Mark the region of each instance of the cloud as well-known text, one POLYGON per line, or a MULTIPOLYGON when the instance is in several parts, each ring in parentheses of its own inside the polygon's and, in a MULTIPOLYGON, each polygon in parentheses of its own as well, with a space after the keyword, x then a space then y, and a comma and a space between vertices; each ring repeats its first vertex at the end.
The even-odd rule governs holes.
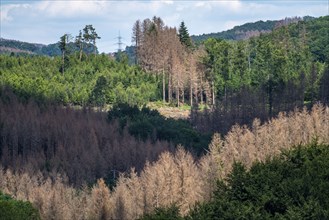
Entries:
POLYGON ((225 10, 226 11, 237 13, 241 12, 241 10, 243 10, 244 5, 239 1, 214 1, 213 3, 214 7, 220 7, 220 8, 225 10))
POLYGON ((1 0, 1 37, 33 42, 50 43, 56 42, 63 33, 70 33, 74 36, 87 24, 92 24, 102 38, 98 42, 101 52, 115 50, 116 37, 120 31, 125 43, 130 46, 130 41, 133 23, 138 19, 141 20, 155 16, 161 17, 168 26, 174 26, 178 27, 181 21, 185 21, 190 34, 199 34, 223 31, 244 23, 262 20, 271 20, 294 16, 302 16, 306 15, 319 16, 328 14, 328 0, 320 1, 297 0, 293 1, 262 1, 242 0, 236 1, 212 0, 208 1, 170 0, 129 0, 125 1, 115 0, 68 0, 18 1, 1 0))
POLYGON ((162 2, 166 3, 164 4, 173 5, 174 3, 174 1, 172 0, 162 0, 162 2))
POLYGON ((9 22, 13 20, 13 15, 11 14, 15 11, 19 11, 24 10, 29 8, 31 6, 28 4, 9 4, 1 6, 0 15, 0 19, 1 23, 9 22))
POLYGON ((213 11, 218 10, 222 10, 226 12, 239 12, 242 8, 242 3, 239 1, 235 0, 233 1, 200 1, 194 2, 194 7, 200 10, 200 9, 213 10, 213 11))
POLYGON ((104 14, 106 11, 106 9, 110 2, 108 1, 44 1, 36 3, 35 8, 37 11, 42 12, 45 16, 58 18, 59 17, 69 18, 87 16, 96 16, 104 14))
POLYGON ((207 9, 205 10, 210 10, 212 9, 212 5, 211 2, 203 1, 199 1, 195 3, 194 6, 196 8, 200 10, 207 9))

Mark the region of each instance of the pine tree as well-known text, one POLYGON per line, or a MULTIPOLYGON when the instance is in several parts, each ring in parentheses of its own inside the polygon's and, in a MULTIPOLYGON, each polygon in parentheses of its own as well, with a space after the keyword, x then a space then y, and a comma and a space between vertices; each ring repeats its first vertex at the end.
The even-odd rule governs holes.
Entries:
POLYGON ((102 38, 100 37, 99 37, 95 30, 95 28, 91 25, 86 25, 84 29, 83 30, 83 38, 85 42, 85 43, 89 44, 87 43, 92 43, 93 45, 94 53, 96 57, 97 50, 96 45, 96 40, 102 38))
POLYGON ((96 41, 96 40, 102 38, 100 37, 99 37, 95 30, 95 29, 91 24, 90 28, 91 32, 91 39, 93 43, 94 53, 96 57, 97 52, 96 41))

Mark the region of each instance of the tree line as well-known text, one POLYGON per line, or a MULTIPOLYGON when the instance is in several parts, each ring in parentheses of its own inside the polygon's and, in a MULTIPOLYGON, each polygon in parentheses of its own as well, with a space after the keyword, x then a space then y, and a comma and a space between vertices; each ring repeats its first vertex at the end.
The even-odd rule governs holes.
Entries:
POLYGON ((302 17, 286 17, 285 19, 277 20, 268 20, 264 21, 262 20, 254 22, 250 22, 240 25, 233 27, 232 29, 216 33, 205 34, 199 35, 192 35, 191 37, 196 44, 201 44, 209 38, 212 38, 226 40, 243 40, 248 39, 252 37, 258 36, 263 33, 270 33, 275 29, 282 26, 286 26, 291 23, 295 23, 302 20, 307 21, 311 20, 316 18, 309 16, 302 17))

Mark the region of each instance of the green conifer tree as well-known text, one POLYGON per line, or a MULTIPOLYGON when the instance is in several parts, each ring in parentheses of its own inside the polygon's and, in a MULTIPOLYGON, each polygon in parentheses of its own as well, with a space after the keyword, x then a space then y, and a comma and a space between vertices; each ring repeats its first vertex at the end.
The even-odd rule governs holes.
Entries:
POLYGON ((186 26, 185 25, 184 21, 182 21, 179 28, 179 33, 178 35, 181 43, 187 47, 185 48, 191 49, 193 45, 190 37, 186 26))

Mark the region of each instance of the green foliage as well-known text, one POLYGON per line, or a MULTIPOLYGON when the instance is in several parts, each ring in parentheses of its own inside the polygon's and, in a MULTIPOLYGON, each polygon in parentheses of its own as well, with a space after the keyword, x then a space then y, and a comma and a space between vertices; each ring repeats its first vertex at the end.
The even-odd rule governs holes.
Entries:
POLYGON ((229 30, 216 33, 197 35, 199 36, 191 36, 194 42, 199 43, 205 41, 210 38, 222 39, 229 40, 236 40, 241 39, 241 34, 248 31, 256 31, 254 30, 261 31, 272 31, 275 26, 275 24, 279 21, 274 21, 269 20, 265 21, 259 21, 251 23, 247 23, 242 25, 236 26, 232 29, 229 30))
POLYGON ((313 59, 322 62, 329 62, 329 40, 328 36, 329 26, 329 16, 325 16, 306 22, 306 28, 309 34, 307 36, 307 42, 309 46, 311 52, 313 56, 313 59))
POLYGON ((39 102, 49 101, 60 104, 103 106, 106 104, 125 103, 140 106, 149 102, 157 99, 157 95, 158 81, 156 77, 145 73, 136 66, 129 66, 125 63, 120 63, 104 55, 99 55, 90 57, 86 60, 79 61, 79 55, 73 54, 66 57, 65 64, 65 74, 61 74, 62 62, 61 57, 52 58, 39 56, 16 57, 14 56, 0 55, 1 64, 0 65, 0 85, 9 87, 23 100, 27 100, 32 97, 39 102))
POLYGON ((179 213, 179 209, 176 205, 172 205, 172 206, 164 208, 157 208, 152 212, 154 213, 146 214, 139 219, 141 220, 183 220, 183 216, 182 218, 179 213))
POLYGON ((328 63, 325 67, 325 69, 320 81, 319 90, 319 94, 320 100, 324 103, 329 103, 329 71, 329 65, 328 63))
POLYGON ((232 171, 225 182, 219 181, 212 201, 210 202, 197 205, 190 213, 189 219, 270 219, 274 218, 279 219, 325 219, 329 218, 329 183, 328 179, 329 173, 329 146, 314 143, 306 147, 299 146, 292 150, 283 152, 281 155, 265 162, 256 162, 249 171, 240 163, 235 163, 232 171))
MULTIPOLYGON (((95 57, 97 53, 96 40, 102 38, 100 37, 99 37, 95 30, 95 28, 91 25, 86 25, 84 29, 83 30, 83 35, 81 35, 82 33, 80 32, 77 40, 80 41, 82 40, 83 42, 88 44, 92 43, 93 45, 95 57)), ((78 44, 80 44, 79 42, 78 44)))
POLYGON ((13 40, 9 40, 1 38, 0 43, 0 47, 4 47, 17 49, 23 51, 34 53, 38 53, 39 52, 41 47, 45 45, 43 45, 30 43, 13 40))
POLYGON ((104 106, 106 103, 106 88, 108 84, 107 79, 103 76, 99 76, 96 82, 96 84, 94 88, 91 93, 90 100, 89 100, 92 105, 97 106, 104 106))
POLYGON ((299 17, 291 18, 287 18, 283 20, 272 20, 262 21, 262 20, 255 22, 251 22, 236 26, 232 29, 216 33, 205 34, 194 36, 196 35, 191 36, 192 40, 198 44, 199 44, 205 41, 210 38, 220 39, 227 40, 237 40, 246 39, 250 37, 252 37, 252 35, 250 36, 248 32, 258 32, 258 34, 264 32, 270 32, 274 30, 277 26, 284 25, 295 22, 301 20, 308 22, 316 19, 316 18, 309 16, 305 16, 302 18, 297 18, 299 17))
MULTIPOLYGON (((305 19, 296 23, 275 28, 272 33, 249 39, 248 41, 227 41, 210 38, 203 42, 207 53, 202 59, 205 69, 205 80, 209 85, 208 91, 214 89, 215 98, 225 102, 230 94, 234 95, 239 93, 242 87, 261 92, 264 103, 259 104, 267 107, 265 108, 271 117, 277 111, 288 110, 278 105, 295 107, 294 103, 310 103, 320 100, 327 101, 327 92, 325 67, 328 63, 329 43, 325 33, 328 33, 329 15, 315 19, 305 19)), ((117 55, 118 63, 105 55, 87 56, 94 51, 95 40, 99 38, 93 27, 87 24, 84 33, 80 32, 76 42, 66 42, 67 51, 73 52, 70 56, 65 55, 63 60, 59 57, 19 56, 0 56, 0 85, 12 88, 24 101, 32 97, 40 102, 47 100, 57 103, 65 104, 101 106, 122 103, 141 106, 147 102, 159 100, 162 88, 159 76, 144 73, 138 66, 129 66, 130 59, 121 53, 117 55), (59 74, 65 68, 65 74, 59 74)), ((53 49, 58 55, 62 55, 59 44, 49 45, 51 49, 47 49, 42 45, 31 44, 27 45, 21 42, 1 39, 1 45, 17 47, 22 44, 22 49, 37 54, 46 54, 51 55, 53 49)), ((183 41, 188 44, 188 32, 183 22, 180 35, 183 41)), ((256 28, 265 28, 267 22, 255 22, 256 28)), ((187 91, 184 97, 188 98, 187 91)), ((204 87, 203 96, 206 92, 204 87)), ((184 84, 188 84, 187 80, 184 84)))
MULTIPOLYGON (((8 49, 8 51, 12 50, 15 53, 20 55, 29 54, 39 55, 52 56, 59 56, 61 55, 61 51, 58 43, 51 44, 47 45, 24 42, 14 40, 10 40, 1 38, 0 43, 0 47, 3 47, 8 49)), ((90 54, 94 51, 94 47, 92 44, 88 43, 82 43, 84 44, 83 49, 84 53, 89 54, 90 54)), ((71 52, 77 52, 79 51, 79 47, 72 42, 71 42, 67 45, 71 52)), ((5 50, 1 51, 0 50, 0 54, 8 54, 10 53, 5 50)))
POLYGON ((129 133, 145 141, 148 137, 154 142, 158 140, 165 140, 173 143, 176 145, 181 144, 186 147, 197 153, 202 153, 203 151, 208 145, 210 141, 210 136, 208 135, 198 133, 189 123, 188 121, 182 120, 177 120, 169 118, 166 118, 159 113, 158 111, 150 109, 144 106, 141 110, 136 106, 130 106, 126 104, 120 104, 115 106, 109 111, 108 116, 109 121, 117 119, 120 123, 122 130, 127 124, 129 133))
POLYGON ((36 220, 40 219, 40 216, 38 211, 33 207, 31 203, 27 202, 20 201, 12 199, 9 195, 3 194, 0 190, 0 219, 5 220, 36 220))
POLYGON ((186 27, 184 22, 181 22, 178 32, 179 32, 178 36, 179 36, 180 41, 186 48, 191 49, 193 45, 192 44, 191 38, 190 38, 187 27, 186 27))
POLYGON ((322 100, 326 102, 326 86, 322 86, 326 81, 325 66, 329 59, 328 38, 324 33, 328 33, 329 29, 329 16, 313 19, 309 19, 293 22, 289 25, 277 26, 272 33, 266 34, 243 41, 228 41, 211 38, 207 39, 204 43, 207 54, 203 57, 202 61, 206 69, 206 76, 208 81, 212 82, 215 90, 216 98, 222 101, 226 101, 228 93, 234 94, 239 92, 243 87, 258 91, 265 95, 263 105, 267 107, 268 114, 272 116, 274 112, 278 112, 281 106, 288 106, 294 103, 314 102, 316 100, 322 100))

